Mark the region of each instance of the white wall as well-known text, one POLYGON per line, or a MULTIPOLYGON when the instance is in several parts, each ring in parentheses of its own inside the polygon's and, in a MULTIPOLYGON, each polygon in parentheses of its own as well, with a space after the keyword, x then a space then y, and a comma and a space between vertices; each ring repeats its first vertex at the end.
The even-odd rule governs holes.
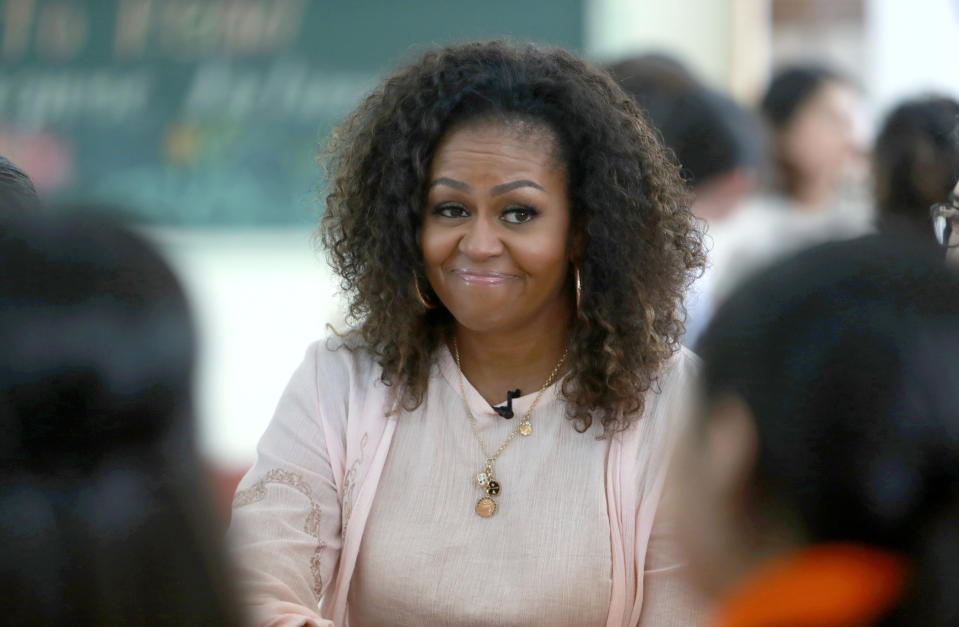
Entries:
POLYGON ((254 460, 256 442, 269 422, 280 395, 310 342, 326 335, 327 321, 342 328, 343 308, 332 274, 325 262, 312 251, 308 230, 232 232, 171 230, 150 233, 179 274, 190 297, 199 331, 199 360, 196 386, 200 449, 216 464, 228 468, 244 467, 254 460))
POLYGON ((735 0, 588 0, 586 7, 585 53, 591 58, 601 62, 614 61, 629 54, 653 51, 669 53, 686 63, 701 77, 718 86, 728 86, 731 77, 732 4, 735 0))
POLYGON ((870 60, 868 85, 870 100, 881 115, 902 98, 930 92, 944 93, 959 99, 959 0, 868 0, 866 14, 867 56, 870 60))

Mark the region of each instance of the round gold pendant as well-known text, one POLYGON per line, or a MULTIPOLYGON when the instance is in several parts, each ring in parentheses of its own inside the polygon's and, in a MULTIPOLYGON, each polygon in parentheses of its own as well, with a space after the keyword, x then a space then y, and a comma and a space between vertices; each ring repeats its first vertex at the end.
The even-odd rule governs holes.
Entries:
POLYGON ((480 498, 476 505, 475 510, 478 515, 484 518, 489 518, 496 512, 496 502, 491 498, 487 496, 480 498))
POLYGON ((532 433, 532 429, 531 425, 528 421, 521 423, 519 429, 519 433, 524 436, 528 436, 532 433))

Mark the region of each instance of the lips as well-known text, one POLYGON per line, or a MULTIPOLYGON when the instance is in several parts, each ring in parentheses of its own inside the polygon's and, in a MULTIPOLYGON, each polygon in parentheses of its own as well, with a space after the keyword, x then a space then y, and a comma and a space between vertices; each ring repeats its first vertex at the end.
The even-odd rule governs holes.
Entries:
POLYGON ((517 275, 485 270, 467 269, 456 269, 451 272, 468 285, 487 286, 492 286, 499 285, 518 278, 517 275))

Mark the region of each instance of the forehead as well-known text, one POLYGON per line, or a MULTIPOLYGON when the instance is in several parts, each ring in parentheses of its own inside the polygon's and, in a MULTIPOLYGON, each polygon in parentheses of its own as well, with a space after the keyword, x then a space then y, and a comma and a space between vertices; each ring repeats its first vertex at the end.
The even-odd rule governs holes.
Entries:
POLYGON ((840 111, 845 112, 855 110, 858 105, 859 97, 854 88, 840 81, 830 80, 818 86, 806 101, 800 105, 796 113, 822 111, 840 111))
POLYGON ((472 161, 498 162, 505 166, 524 165, 540 169, 565 171, 559 142, 554 132, 546 124, 522 120, 483 120, 455 126, 444 135, 434 151, 432 169, 450 167, 472 161))

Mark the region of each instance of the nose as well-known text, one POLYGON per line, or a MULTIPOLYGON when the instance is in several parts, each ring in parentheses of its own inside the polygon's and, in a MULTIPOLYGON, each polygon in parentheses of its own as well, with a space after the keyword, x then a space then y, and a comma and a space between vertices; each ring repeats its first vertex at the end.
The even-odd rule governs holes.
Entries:
POLYGON ((473 260, 481 260, 499 255, 503 252, 503 244, 499 236, 497 227, 487 218, 481 215, 468 223, 459 244, 459 250, 473 260))

